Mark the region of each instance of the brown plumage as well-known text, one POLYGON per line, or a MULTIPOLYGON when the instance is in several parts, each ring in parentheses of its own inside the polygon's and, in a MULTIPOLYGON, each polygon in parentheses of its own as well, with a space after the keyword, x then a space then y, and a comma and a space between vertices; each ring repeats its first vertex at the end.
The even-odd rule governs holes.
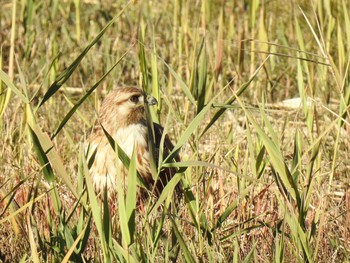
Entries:
MULTIPOLYGON (((117 169, 119 169, 124 179, 124 187, 126 186, 128 172, 119 159, 116 166, 116 155, 109 142, 102 128, 102 126, 114 140, 130 158, 135 147, 137 169, 145 184, 149 190, 155 189, 154 194, 159 195, 167 182, 172 178, 176 171, 172 168, 168 168, 161 171, 157 182, 155 183, 152 176, 150 165, 150 156, 148 134, 148 129, 145 118, 145 103, 152 105, 157 103, 154 97, 146 95, 141 89, 134 87, 120 87, 109 93, 103 102, 100 110, 98 114, 98 120, 95 125, 90 136, 88 150, 88 159, 90 159, 90 172, 96 193, 102 193, 107 184, 108 197, 112 198, 116 193, 117 169)), ((160 125, 153 123, 155 138, 155 163, 157 164, 159 151, 163 129, 160 125)), ((173 148, 171 141, 165 136, 163 151, 163 158, 165 158, 173 148)), ((180 160, 177 156, 175 159, 180 160)))

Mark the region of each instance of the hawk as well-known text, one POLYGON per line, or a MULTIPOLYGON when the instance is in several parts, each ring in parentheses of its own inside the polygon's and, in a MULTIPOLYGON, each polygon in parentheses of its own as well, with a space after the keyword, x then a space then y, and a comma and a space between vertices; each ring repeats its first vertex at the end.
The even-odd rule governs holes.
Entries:
MULTIPOLYGON (((106 188, 109 197, 115 196, 116 191, 117 173, 119 168, 124 182, 124 190, 127 183, 127 176, 128 172, 120 160, 116 160, 116 155, 105 133, 105 131, 109 134, 125 153, 130 159, 134 150, 136 157, 136 167, 144 183, 149 190, 155 189, 154 194, 159 195, 166 184, 174 175, 177 171, 173 168, 167 168, 161 171, 157 183, 153 180, 150 163, 151 155, 149 144, 149 137, 147 123, 145 117, 145 104, 152 105, 157 104, 157 100, 152 96, 148 96, 140 89, 136 87, 120 87, 109 93, 104 100, 98 113, 98 119, 90 135, 89 143, 88 156, 91 165, 90 172, 93 184, 96 192, 101 194, 106 188), (118 166, 115 162, 119 162, 118 166)), ((153 123, 155 139, 155 163, 157 164, 163 129, 160 125, 153 123)), ((173 146, 167 135, 165 135, 163 149, 163 158, 167 157, 173 146)), ((179 157, 176 155, 175 160, 179 161, 179 157)))

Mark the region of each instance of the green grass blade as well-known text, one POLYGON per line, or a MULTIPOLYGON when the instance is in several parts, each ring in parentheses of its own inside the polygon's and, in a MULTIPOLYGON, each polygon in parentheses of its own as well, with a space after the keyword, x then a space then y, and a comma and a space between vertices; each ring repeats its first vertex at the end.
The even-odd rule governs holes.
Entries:
POLYGON ((122 262, 124 261, 132 263, 137 262, 139 262, 133 258, 130 254, 128 250, 124 248, 114 240, 113 241, 113 245, 118 256, 119 256, 118 260, 122 262))
POLYGON ((108 192, 107 185, 105 185, 105 188, 103 194, 103 199, 102 204, 103 208, 102 221, 104 233, 104 239, 106 243, 107 246, 110 247, 112 242, 111 243, 112 237, 112 226, 111 221, 112 223, 111 217, 108 199, 108 192))
POLYGON ((150 92, 149 87, 148 80, 148 72, 146 56, 144 45, 144 39, 146 27, 144 23, 142 16, 141 18, 139 35, 139 39, 138 43, 139 51, 138 55, 139 55, 140 70, 142 75, 142 88, 143 88, 145 92, 150 92))
POLYGON ((285 221, 282 222, 282 227, 281 234, 279 235, 276 229, 275 238, 275 242, 274 259, 274 263, 283 263, 284 261, 284 245, 285 245, 284 241, 285 225, 285 221))
POLYGON ((254 254, 256 247, 258 242, 256 241, 253 245, 251 249, 242 263, 247 263, 251 262, 251 259, 254 254))
POLYGON ((299 130, 297 130, 295 135, 294 144, 293 160, 292 163, 291 170, 294 180, 298 180, 297 179, 301 170, 301 165, 302 147, 303 143, 301 135, 299 130))
POLYGON ((198 81, 196 77, 195 79, 197 80, 193 88, 193 92, 197 101, 197 114, 201 111, 205 104, 206 91, 207 79, 207 58, 205 41, 203 38, 202 41, 199 52, 196 65, 198 65, 196 70, 195 68, 195 75, 199 76, 198 77, 198 81))
POLYGON ((100 84, 120 62, 126 55, 127 53, 128 55, 129 50, 122 55, 118 61, 114 63, 112 67, 92 86, 86 93, 73 107, 67 114, 63 119, 56 129, 51 137, 51 139, 54 139, 56 136, 61 130, 77 110, 80 106, 91 94, 100 84))
POLYGON ((211 163, 206 162, 202 161, 190 160, 189 161, 175 162, 167 163, 163 163, 161 166, 162 169, 163 167, 170 168, 180 168, 180 171, 178 172, 184 172, 187 168, 192 167, 206 167, 220 170, 224 171, 228 173, 235 173, 230 170, 211 163))
MULTIPOLYGON (((212 231, 222 226, 222 225, 232 212, 238 207, 239 201, 240 198, 236 198, 236 200, 229 205, 225 210, 218 218, 214 228, 212 231)), ((252 186, 248 186, 241 192, 240 197, 242 198, 246 196, 251 190, 252 186)))
POLYGON ((150 168, 152 175, 153 180, 155 181, 159 178, 156 177, 158 176, 156 164, 155 147, 155 143, 156 139, 155 137, 154 126, 151 112, 150 111, 150 107, 147 105, 145 105, 145 113, 146 117, 147 129, 149 135, 148 138, 148 142, 150 154, 150 158, 149 162, 150 168))
POLYGON ((167 198, 171 198, 173 195, 175 187, 176 187, 181 179, 181 174, 177 173, 166 185, 161 194, 158 198, 157 201, 147 214, 151 214, 152 212, 157 210, 160 206, 167 198))
POLYGON ((315 144, 315 145, 312 150, 310 162, 307 167, 305 182, 304 195, 304 204, 303 202, 304 211, 298 211, 301 213, 299 214, 303 216, 303 222, 306 217, 307 210, 309 209, 310 202, 312 193, 314 188, 313 189, 314 183, 313 184, 314 175, 315 171, 314 170, 316 159, 320 151, 319 146, 320 148, 320 143, 315 144))
MULTIPOLYGON (((100 206, 94 190, 92 182, 86 161, 82 158, 83 169, 83 173, 84 171, 86 185, 89 198, 92 215, 93 218, 97 229, 105 261, 106 262, 110 262, 110 256, 107 244, 105 238, 102 219, 101 214, 100 206)), ((83 155, 83 152, 81 151, 80 155, 83 155)))
POLYGON ((321 40, 316 33, 313 28, 311 24, 311 23, 306 15, 300 6, 299 7, 299 8, 306 21, 308 25, 310 30, 311 30, 312 34, 318 45, 318 47, 325 58, 326 56, 327 58, 326 52, 325 52, 323 44, 321 40))
POLYGON ((31 200, 22 206, 12 213, 7 216, 0 219, 0 224, 2 224, 8 220, 10 220, 18 214, 25 211, 28 208, 32 207, 32 205, 36 202, 37 202, 43 198, 48 194, 46 193, 44 193, 34 199, 31 200))
POLYGON ((184 255, 186 262, 188 262, 192 263, 196 262, 194 258, 190 252, 188 248, 188 246, 185 242, 180 232, 179 231, 175 222, 172 218, 170 218, 172 225, 173 230, 178 241, 181 249, 184 255))
POLYGON ((27 97, 15 86, 8 75, 0 68, 0 80, 4 82, 6 86, 10 89, 25 103, 29 103, 29 101, 27 97))
POLYGON ((136 162, 137 154, 135 150, 132 156, 127 177, 128 185, 127 183, 126 204, 126 216, 128 224, 128 231, 131 238, 129 246, 133 241, 134 233, 136 227, 135 222, 136 205, 138 189, 137 188, 137 164, 136 162))
MULTIPOLYGON (((289 170, 284 161, 282 154, 278 148, 278 144, 266 134, 264 130, 260 126, 251 115, 244 107, 240 99, 236 97, 237 100, 241 106, 249 120, 259 135, 270 157, 270 161, 272 165, 277 172, 279 176, 283 183, 283 186, 287 189, 288 193, 292 196, 293 199, 297 201, 298 206, 300 206, 300 198, 299 193, 292 176, 289 170)), ((270 134, 274 134, 271 124, 267 125, 270 134)), ((263 113, 263 119, 265 123, 269 123, 267 118, 263 113)), ((276 134, 271 137, 276 138, 276 134)))
MULTIPOLYGON (((260 70, 269 58, 271 56, 267 56, 247 82, 243 84, 231 98, 224 102, 226 103, 223 104, 232 104, 236 99, 236 95, 237 97, 239 96, 248 88, 251 83, 255 78, 260 70)), ((215 113, 213 117, 203 130, 200 135, 199 137, 200 139, 219 118, 226 110, 226 108, 221 108, 223 109, 220 109, 215 113)), ((227 86, 230 84, 229 82, 227 86)))
POLYGON ((90 224, 86 224, 86 225, 83 230, 74 241, 72 245, 70 247, 68 251, 62 261, 62 263, 70 262, 69 261, 69 260, 72 255, 78 244, 84 236, 84 235, 86 232, 89 225, 90 224))
MULTIPOLYGON (((160 95, 160 88, 158 78, 158 67, 157 52, 155 40, 154 35, 153 36, 153 50, 151 58, 151 62, 152 82, 152 92, 151 94, 156 98, 158 102, 156 106, 156 110, 151 110, 152 116, 153 121, 159 124, 160 122, 160 114, 162 106, 162 101, 160 95)), ((153 106, 152 109, 154 108, 153 106)))
MULTIPOLYGON (((127 216, 125 200, 124 187, 126 184, 124 180, 123 176, 128 176, 123 174, 122 175, 121 169, 118 169, 118 160, 115 164, 117 167, 117 182, 116 180, 118 203, 118 208, 119 220, 122 237, 123 243, 123 247, 126 249, 131 243, 131 237, 128 224, 129 221, 127 216)), ((117 158, 116 161, 118 158, 118 149, 115 153, 117 158)), ((133 152, 133 157, 131 158, 135 158, 134 155, 134 150, 133 152)), ((129 168, 130 170, 130 166, 129 164, 129 168)))
POLYGON ((54 175, 53 170, 47 157, 45 151, 42 146, 38 137, 34 130, 29 125, 29 133, 34 147, 34 151, 35 151, 40 164, 43 168, 42 168, 45 178, 48 182, 53 182, 54 180, 54 175))
POLYGON ((300 249, 304 253, 305 257, 304 258, 304 262, 313 262, 312 256, 312 252, 309 241, 306 234, 302 228, 302 226, 300 225, 297 217, 293 211, 287 211, 285 219, 290 228, 293 240, 300 249))
POLYGON ((36 152, 39 159, 44 167, 44 173, 48 181, 51 182, 54 180, 54 175, 52 171, 52 167, 56 173, 65 183, 77 199, 79 197, 75 188, 72 183, 70 177, 66 171, 62 160, 57 151, 56 151, 52 142, 47 134, 42 132, 38 125, 28 123, 28 125, 31 137, 36 148, 36 152))
POLYGON ((179 75, 175 72, 171 66, 167 64, 163 59, 162 61, 167 68, 168 68, 170 72, 176 80, 185 94, 187 98, 188 98, 193 105, 196 105, 196 101, 193 96, 190 90, 186 84, 179 75))
POLYGON ((178 153, 181 148, 187 141, 192 134, 200 125, 205 115, 211 107, 212 103, 213 102, 209 102, 196 116, 191 122, 188 126, 187 128, 182 134, 178 140, 174 148, 164 161, 165 164, 167 161, 171 161, 178 153))
POLYGON ((237 239, 235 239, 234 242, 234 256, 232 262, 234 263, 238 263, 239 261, 239 248, 237 239))
POLYGON ((51 85, 43 97, 38 105, 38 107, 40 107, 50 98, 55 94, 68 79, 72 74, 83 59, 85 56, 89 51, 101 38, 109 27, 123 14, 125 10, 128 6, 130 2, 128 2, 117 15, 112 18, 110 22, 107 23, 107 24, 99 33, 85 48, 79 55, 56 79, 51 85))
POLYGON ((34 235, 30 220, 30 216, 28 214, 27 219, 27 226, 28 230, 29 240, 31 251, 31 256, 34 263, 40 263, 38 252, 37 245, 34 238, 34 235))
MULTIPOLYGON (((105 129, 101 124, 101 126, 103 131, 105 135, 109 142, 109 143, 113 149, 113 150, 118 152, 118 157, 126 168, 129 169, 130 162, 130 158, 129 158, 121 147, 116 143, 112 137, 105 129)), ((140 186, 144 188, 147 188, 142 178, 138 172, 137 173, 137 180, 140 186)))
POLYGON ((345 0, 342 0, 342 9, 344 13, 345 29, 344 27, 346 34, 346 43, 350 44, 350 18, 347 6, 346 5, 345 0))

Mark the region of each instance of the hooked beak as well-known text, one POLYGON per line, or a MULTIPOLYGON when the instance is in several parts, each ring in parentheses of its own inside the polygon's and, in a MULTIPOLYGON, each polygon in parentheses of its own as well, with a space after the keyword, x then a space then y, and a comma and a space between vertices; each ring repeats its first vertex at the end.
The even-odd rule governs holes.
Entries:
POLYGON ((149 95, 147 95, 146 102, 148 105, 157 105, 158 102, 157 101, 153 96, 149 95))

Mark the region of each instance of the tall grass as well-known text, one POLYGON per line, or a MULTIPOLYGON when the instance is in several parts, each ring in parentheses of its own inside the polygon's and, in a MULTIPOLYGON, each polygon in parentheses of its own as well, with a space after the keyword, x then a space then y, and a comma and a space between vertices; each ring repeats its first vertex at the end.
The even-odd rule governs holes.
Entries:
POLYGON ((130 2, 122 4, 112 2, 76 1, 28 2, 11 1, 1 4, 0 27, 0 128, 1 132, 0 181, 0 260, 7 262, 17 261, 110 262, 119 261, 142 262, 345 262, 350 260, 349 122, 348 117, 350 98, 349 66, 350 30, 349 4, 346 0, 298 1, 190 1, 130 2), (147 121, 160 123, 173 142, 174 148, 168 157, 152 164, 153 177, 157 177, 162 168, 175 167, 178 172, 157 199, 148 198, 141 209, 137 207, 136 188, 142 186, 135 164, 135 157, 128 158, 109 137, 117 155, 129 169, 129 184, 124 188, 120 177, 115 201, 111 202, 107 196, 95 196, 83 147, 103 96, 118 85, 138 85, 159 100, 158 107, 147 109, 147 121), (183 192, 180 201, 175 194, 179 182, 183 192), (182 160, 174 163, 173 159, 178 153, 182 160))

